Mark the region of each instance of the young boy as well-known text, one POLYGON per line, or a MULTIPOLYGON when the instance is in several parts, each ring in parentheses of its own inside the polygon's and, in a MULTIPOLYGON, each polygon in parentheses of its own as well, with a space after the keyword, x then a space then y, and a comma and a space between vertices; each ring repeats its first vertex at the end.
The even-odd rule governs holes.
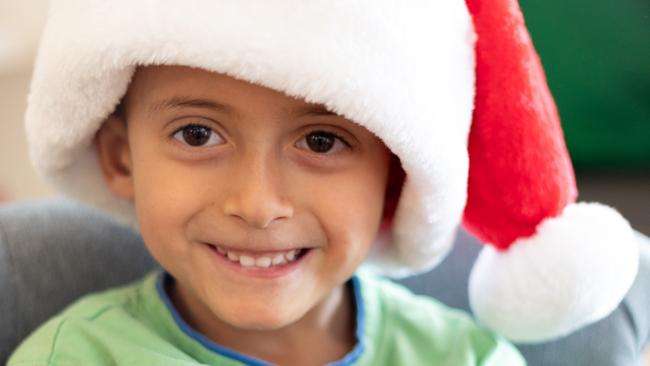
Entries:
MULTIPOLYGON (((163 269, 133 285, 84 298, 44 325, 19 346, 8 365, 194 365, 266 364, 295 365, 524 365, 521 355, 502 338, 474 324, 468 316, 410 292, 369 272, 402 275, 432 268, 448 250, 462 213, 468 227, 500 249, 481 256, 471 283, 473 305, 486 324, 518 341, 542 340, 563 335, 601 317, 614 308, 634 278, 634 249, 623 246, 610 251, 600 232, 584 232, 573 248, 562 248, 567 268, 531 269, 512 261, 507 250, 514 242, 533 241, 555 260, 558 223, 586 216, 606 227, 608 237, 627 240, 632 234, 624 220, 607 207, 572 204, 576 191, 553 116, 542 113, 545 139, 534 170, 544 182, 539 206, 530 195, 520 211, 538 218, 515 227, 490 224, 499 211, 487 211, 468 176, 467 141, 474 96, 472 22, 464 2, 419 2, 411 7, 392 1, 281 1, 239 2, 201 0, 158 2, 117 0, 112 2, 59 0, 53 3, 36 68, 27 119, 32 151, 37 166, 64 191, 124 218, 133 217, 148 248, 163 269), (515 298, 518 280, 536 288, 532 300, 515 298), (596 260, 597 268, 581 268, 575 252, 596 260), (550 275, 571 276, 557 284, 550 275)), ((504 0, 495 7, 520 22, 515 2, 504 0)), ((474 136, 469 138, 471 160, 498 160, 489 148, 472 156, 474 136)), ((486 82, 479 77, 472 134, 484 99, 481 88, 486 82)), ((538 95, 540 89, 514 83, 522 96, 538 95)), ((504 37, 521 41, 521 30, 506 29, 504 37)), ((528 53, 517 70, 528 75, 531 57, 528 53)), ((517 249, 527 250, 520 259, 529 259, 530 247, 517 243, 517 249)), ((480 40, 477 51, 478 69, 482 68, 480 40)), ((484 18, 473 19, 480 34, 484 18)), ((511 68, 499 80, 518 73, 511 68)), ((476 1, 468 9, 476 14, 476 1)))
POLYGON ((120 109, 108 118, 97 135, 96 145, 106 181, 115 194, 134 201, 140 232, 152 254, 169 274, 154 274, 140 284, 82 300, 45 326, 23 346, 10 364, 29 361, 35 364, 188 364, 192 362, 220 365, 240 361, 245 364, 322 365, 338 360, 343 364, 423 364, 451 358, 460 366, 480 359, 480 364, 523 364, 513 347, 472 324, 468 317, 424 299, 417 298, 394 285, 351 277, 370 249, 382 220, 389 168, 390 153, 381 140, 362 127, 319 106, 283 95, 279 92, 216 73, 180 66, 156 66, 137 69, 120 109))

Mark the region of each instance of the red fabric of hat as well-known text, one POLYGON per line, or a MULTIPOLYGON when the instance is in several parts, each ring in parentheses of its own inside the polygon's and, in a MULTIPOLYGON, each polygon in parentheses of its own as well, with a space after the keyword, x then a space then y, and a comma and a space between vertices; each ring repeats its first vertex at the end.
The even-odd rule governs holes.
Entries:
POLYGON ((627 291, 636 273, 637 248, 628 223, 611 208, 598 204, 575 203, 577 192, 572 166, 564 141, 557 110, 547 85, 542 67, 525 26, 523 17, 516 0, 466 0, 478 38, 476 46, 476 85, 475 106, 469 140, 470 168, 468 182, 468 197, 463 219, 466 228, 487 244, 477 261, 470 276, 470 302, 475 313, 482 322, 514 341, 523 342, 538 342, 562 336, 603 317, 613 310, 627 291))

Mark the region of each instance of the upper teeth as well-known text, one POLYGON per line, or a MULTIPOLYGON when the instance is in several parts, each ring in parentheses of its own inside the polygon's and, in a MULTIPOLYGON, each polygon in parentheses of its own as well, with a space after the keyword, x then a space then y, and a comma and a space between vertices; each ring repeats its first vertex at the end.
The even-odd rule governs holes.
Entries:
POLYGON ((284 252, 278 252, 277 254, 270 256, 265 256, 253 257, 249 255, 238 253, 234 251, 226 249, 220 246, 216 246, 217 251, 225 256, 231 261, 235 262, 239 262, 242 267, 254 267, 267 268, 272 266, 283 265, 296 260, 296 257, 299 250, 294 249, 284 252))

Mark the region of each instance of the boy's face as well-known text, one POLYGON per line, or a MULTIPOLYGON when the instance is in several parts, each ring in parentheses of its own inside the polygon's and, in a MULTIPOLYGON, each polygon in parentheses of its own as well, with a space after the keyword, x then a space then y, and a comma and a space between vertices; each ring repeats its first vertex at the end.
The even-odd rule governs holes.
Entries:
POLYGON ((368 253, 380 225, 387 179, 390 153, 379 139, 359 125, 276 91, 218 74, 184 67, 158 66, 139 69, 130 86, 123 114, 127 122, 112 115, 98 135, 97 142, 103 169, 109 185, 115 193, 133 200, 141 233, 151 253, 176 279, 181 301, 187 307, 215 317, 232 326, 247 329, 277 329, 297 321, 349 278, 368 253))

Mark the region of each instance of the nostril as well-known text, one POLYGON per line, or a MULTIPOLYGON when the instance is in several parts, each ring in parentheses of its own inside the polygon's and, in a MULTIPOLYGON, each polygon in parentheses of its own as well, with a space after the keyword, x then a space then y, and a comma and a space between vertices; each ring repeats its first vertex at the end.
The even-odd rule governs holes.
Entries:
POLYGON ((276 205, 272 203, 261 203, 254 207, 241 207, 241 206, 224 210, 226 214, 244 223, 248 226, 258 229, 267 229, 270 225, 279 220, 284 220, 293 216, 293 210, 291 207, 287 206, 276 205))
POLYGON ((229 193, 223 202, 222 211, 226 215, 241 221, 252 227, 259 229, 266 229, 277 220, 291 218, 294 214, 294 209, 293 204, 267 182, 259 182, 259 184, 254 184, 248 181, 229 193))

